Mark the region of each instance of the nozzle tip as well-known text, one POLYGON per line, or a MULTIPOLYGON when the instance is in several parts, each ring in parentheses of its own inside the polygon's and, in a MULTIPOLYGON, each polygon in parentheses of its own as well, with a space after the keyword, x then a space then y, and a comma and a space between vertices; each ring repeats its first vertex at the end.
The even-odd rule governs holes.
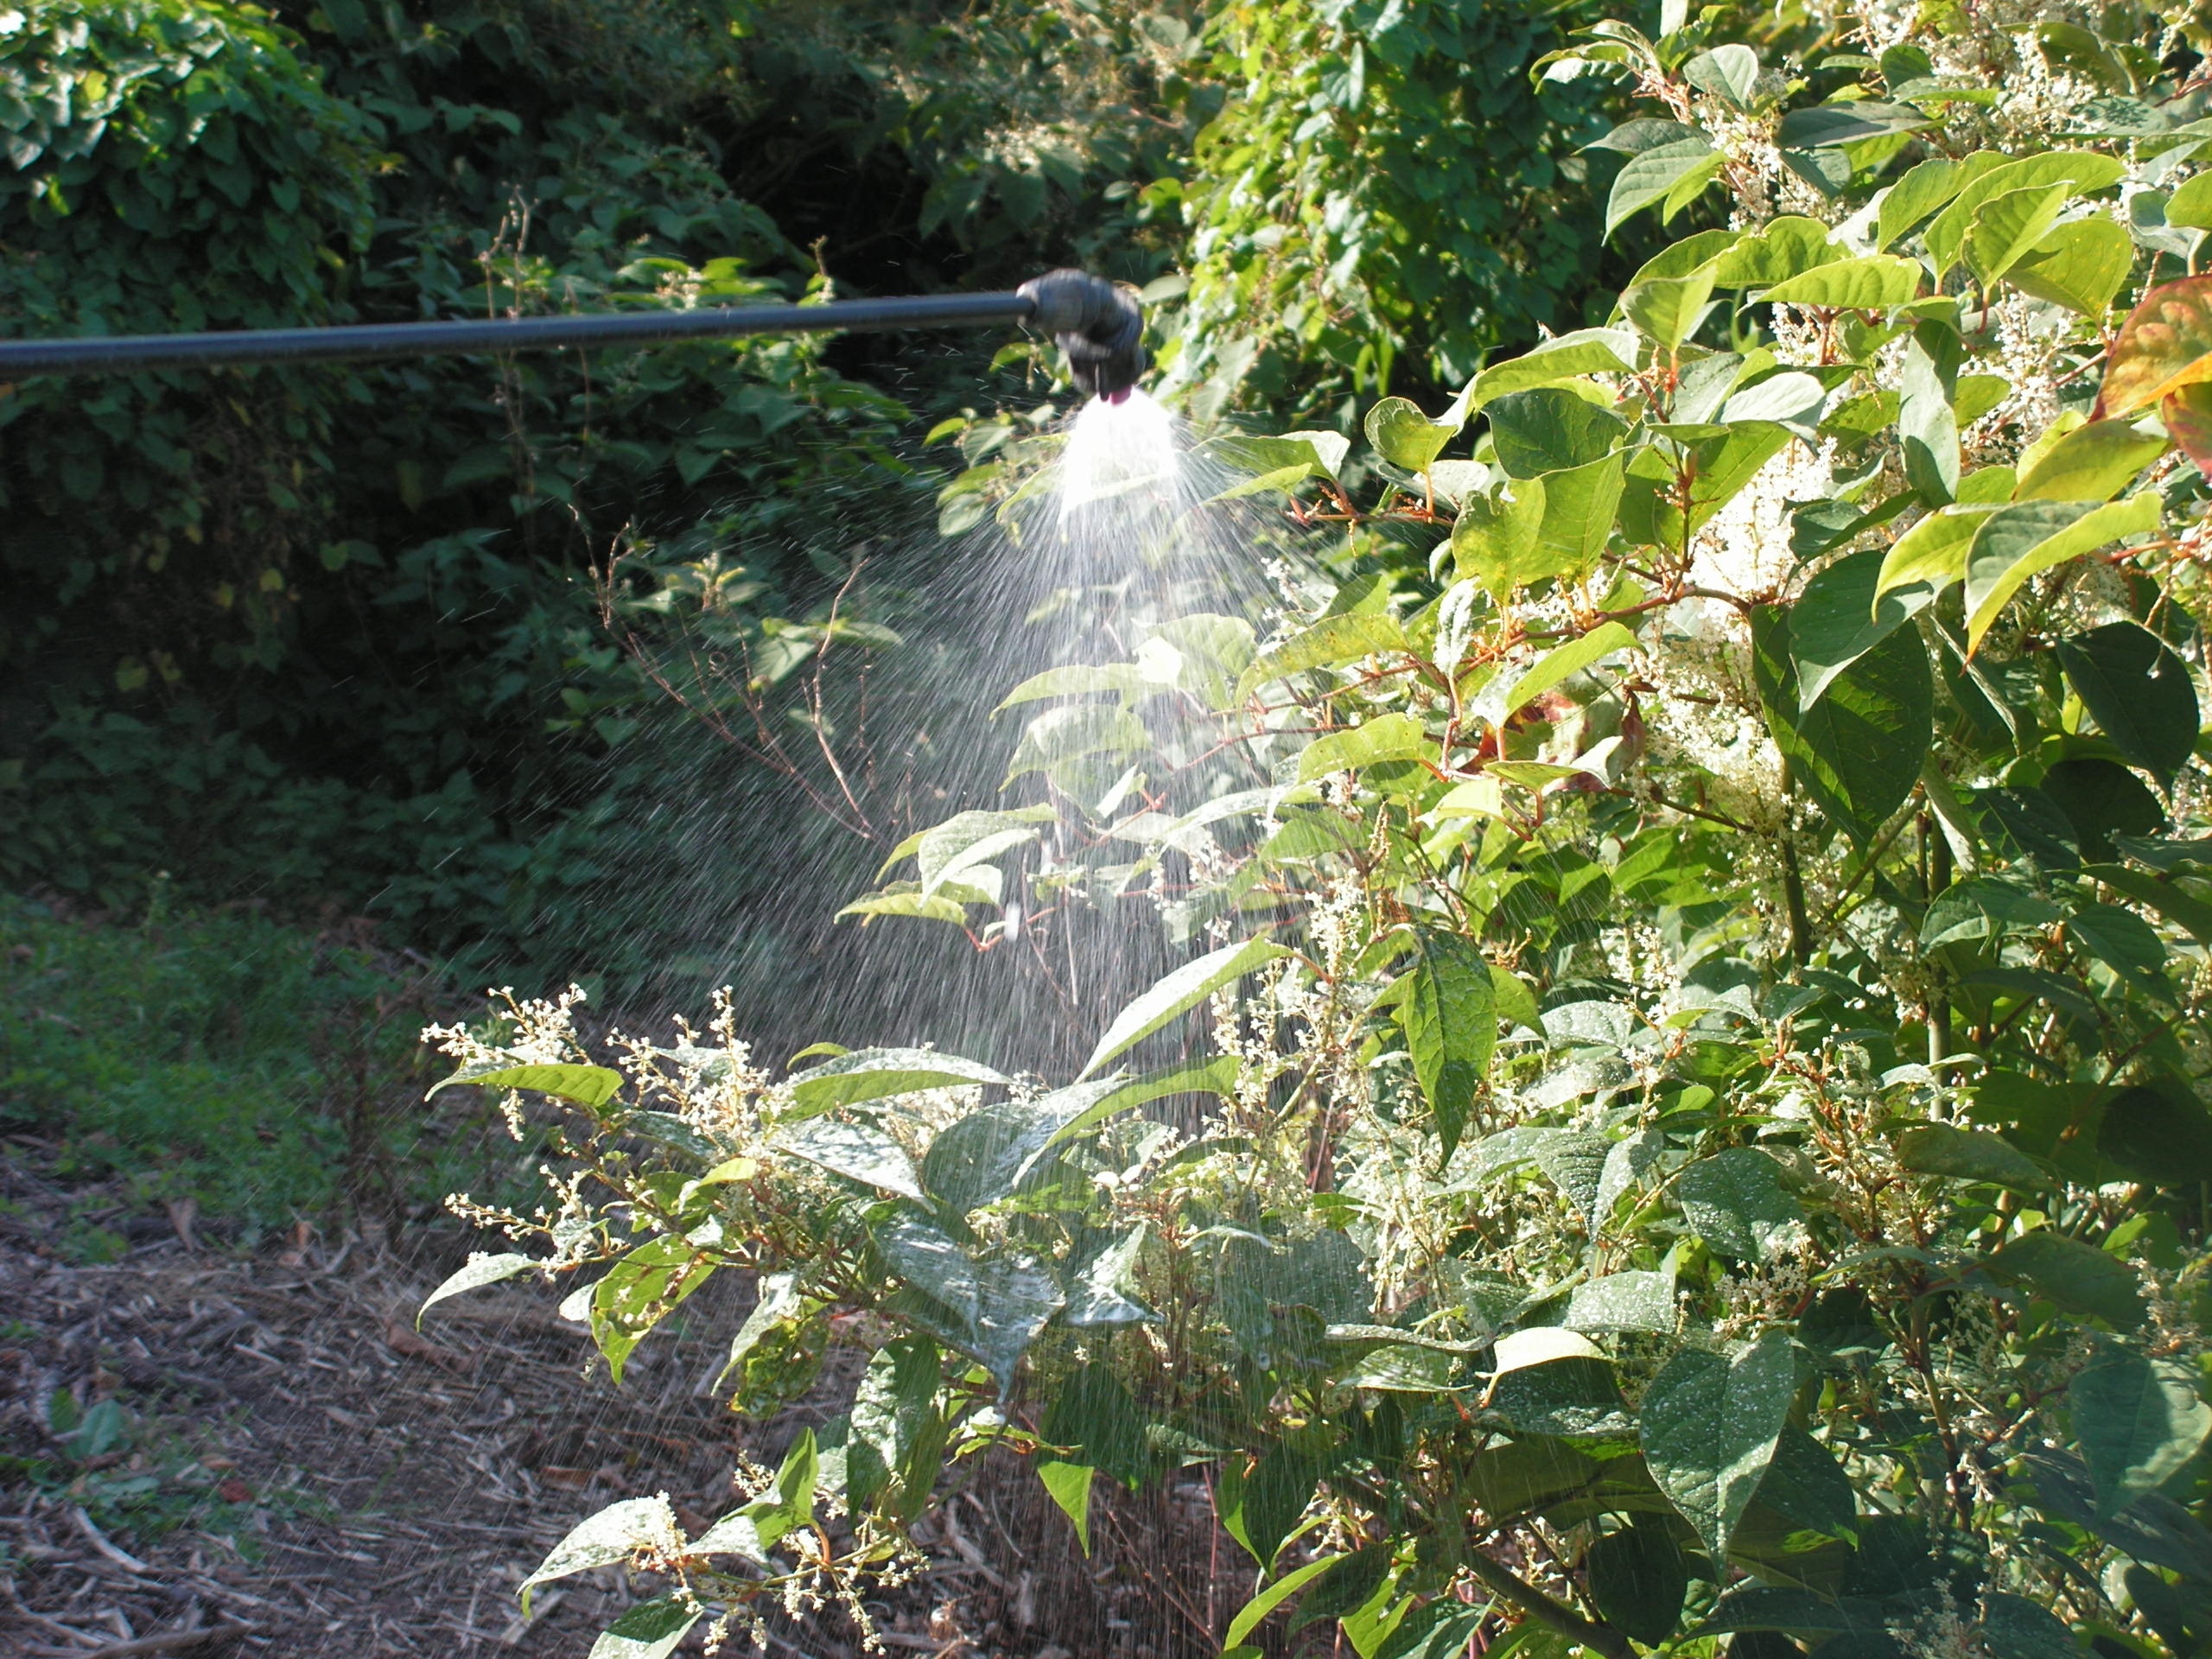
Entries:
POLYGON ((1052 335, 1067 358, 1072 377, 1080 391, 1118 403, 1149 365, 1141 344, 1143 317, 1134 294, 1122 286, 1078 270, 1058 270, 1024 283, 1017 291, 1033 301, 1032 326, 1052 335))

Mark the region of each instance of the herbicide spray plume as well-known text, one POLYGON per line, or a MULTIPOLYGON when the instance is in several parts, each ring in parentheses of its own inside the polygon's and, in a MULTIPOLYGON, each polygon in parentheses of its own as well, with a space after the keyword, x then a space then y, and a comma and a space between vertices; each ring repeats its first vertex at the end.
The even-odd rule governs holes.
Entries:
POLYGON ((1181 467, 1173 416, 1143 391, 1131 388, 1113 396, 1095 396, 1081 410, 1072 424, 1059 467, 1060 520, 1065 528, 1082 508, 1129 498, 1123 505, 1132 508, 1177 505, 1181 467))

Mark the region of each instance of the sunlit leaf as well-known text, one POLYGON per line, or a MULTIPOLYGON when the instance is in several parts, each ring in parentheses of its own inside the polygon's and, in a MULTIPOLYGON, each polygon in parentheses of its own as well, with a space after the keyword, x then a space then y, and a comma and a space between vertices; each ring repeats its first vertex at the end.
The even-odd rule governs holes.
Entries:
POLYGON ((1328 733, 1316 738, 1300 757, 1298 777, 1300 782, 1384 762, 1422 759, 1433 747, 1421 722, 1409 715, 1393 711, 1340 732, 1328 733))
POLYGON ((433 1086, 430 1095, 448 1087, 464 1084, 504 1090, 526 1090, 575 1103, 596 1111, 615 1097, 623 1084, 621 1074, 607 1067, 577 1064, 537 1064, 518 1065, 495 1061, 490 1065, 468 1067, 433 1086))
POLYGON ((1004 1084, 1008 1080, 995 1070, 958 1056, 918 1048, 865 1049, 835 1057, 796 1075, 791 1089, 793 1118, 815 1115, 838 1106, 922 1090, 976 1084, 1004 1084))
POLYGON ((2137 250, 2124 227, 2100 213, 2057 226, 2006 271, 2005 281, 2025 293, 2088 315, 2102 317, 2126 281, 2134 264, 2137 250))
POLYGON ((1917 261, 1894 256, 1872 255, 1821 264, 1762 291, 1757 297, 1769 303, 1788 303, 1817 308, 1889 311, 1915 298, 1927 273, 1917 261))
POLYGON ((2115 494, 2168 448, 2164 439, 2137 430, 2133 425, 2120 419, 2088 422, 2063 435, 2029 466, 2018 480, 2013 495, 2020 500, 2105 501, 2115 494))
POLYGON ((2012 597, 2035 575, 2122 537, 2155 531, 2159 523, 2159 501, 2155 494, 2147 493, 2100 506, 2052 501, 2025 501, 1998 510, 1980 526, 1969 548, 1966 575, 1967 650, 1974 650, 2012 597))
POLYGON ((1529 352, 1484 368, 1471 385, 1471 408, 1478 410, 1509 392, 1594 374, 1629 372, 1636 366, 1639 346, 1633 332, 1618 328, 1588 328, 1563 334, 1544 342, 1529 352))
POLYGON ((1968 549, 1977 531, 1994 507, 1978 504, 1947 506, 1920 519, 1885 551, 1875 586, 1870 617, 1888 596, 1923 588, 1930 598, 1953 583, 1964 581, 1968 549))
POLYGON ((1174 969, 1115 1016, 1080 1074, 1086 1079, 1115 1058, 1198 1005, 1216 991, 1259 968, 1293 954, 1289 949, 1262 938, 1224 945, 1174 969))
POLYGON ((1691 137, 1659 146, 1633 156, 1616 175, 1608 200, 1604 232, 1608 239, 1624 220, 1646 207, 1662 203, 1683 188, 1700 188, 1719 172, 1726 157, 1700 137, 1691 137))
POLYGON ((423 1312, 443 1300, 510 1279, 540 1265, 537 1259, 519 1253, 474 1254, 467 1263, 441 1282, 420 1306, 416 1324, 419 1326, 423 1312))

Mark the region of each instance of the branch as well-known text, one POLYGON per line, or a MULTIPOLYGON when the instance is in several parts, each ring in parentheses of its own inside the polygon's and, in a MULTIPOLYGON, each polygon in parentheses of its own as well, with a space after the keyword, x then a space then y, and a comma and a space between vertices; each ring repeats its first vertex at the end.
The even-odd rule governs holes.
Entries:
POLYGON ((1589 1621, 1527 1583, 1476 1548, 1466 1559, 1471 1570, 1493 1590, 1551 1630, 1571 1642, 1592 1649, 1606 1659, 1635 1659, 1631 1642, 1610 1625, 1589 1621))

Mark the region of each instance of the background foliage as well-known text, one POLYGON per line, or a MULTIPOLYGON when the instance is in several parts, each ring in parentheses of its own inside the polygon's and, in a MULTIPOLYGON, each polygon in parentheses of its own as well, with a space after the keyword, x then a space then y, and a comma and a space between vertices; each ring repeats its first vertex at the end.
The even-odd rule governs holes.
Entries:
MULTIPOLYGON (((1517 66, 1557 35, 1535 15, 1418 6, 1404 23, 1346 12, 1295 24, 1238 7, 747 3, 734 0, 391 0, 255 9, 223 0, 38 1, 0 39, 10 157, 0 203, 2 310, 18 334, 257 325, 695 303, 741 295, 1001 286, 1064 261, 1173 289, 1191 268, 1194 341, 1233 303, 1268 350, 1250 393, 1324 398, 1395 360, 1456 366, 1493 340, 1520 335, 1586 279, 1548 212, 1589 99, 1526 94, 1517 66), (1337 77, 1330 137, 1243 207, 1245 161, 1323 95, 1294 63, 1318 31, 1371 55, 1374 107, 1355 117, 1337 77), (1300 264, 1262 280, 1243 250, 1261 221, 1353 202, 1363 180, 1412 178, 1331 232, 1327 279, 1300 264), (1489 123, 1524 136, 1531 177, 1506 195, 1549 229, 1536 239, 1449 241, 1442 226, 1523 160, 1489 149, 1489 123), (1416 267, 1446 285, 1400 297, 1416 267), (1433 346, 1419 313, 1455 319, 1433 346), (1462 54, 1483 79, 1461 97, 1462 54)), ((364 909, 468 975, 589 971, 629 983, 681 959, 694 982, 731 969, 726 936, 780 937, 740 837, 644 837, 623 827, 808 798, 785 767, 682 717, 601 623, 592 568, 627 554, 632 633, 664 668, 692 644, 757 653, 777 628, 819 626, 862 554, 873 563, 837 615, 895 625, 930 584, 923 430, 945 411, 1020 392, 1022 360, 994 374, 991 340, 674 346, 609 358, 546 357, 24 385, 7 395, 0 568, 18 600, 0 628, 0 878, 137 909, 159 869, 192 896, 364 909), (631 922, 586 936, 575 925, 619 904, 631 922), (711 927, 671 917, 714 893, 711 927)), ((779 734, 804 683, 773 675, 763 713, 779 734)), ((767 981, 797 945, 762 945, 745 969, 767 981)), ((1200 381, 1217 370, 1195 348, 1178 372, 1200 381)))

